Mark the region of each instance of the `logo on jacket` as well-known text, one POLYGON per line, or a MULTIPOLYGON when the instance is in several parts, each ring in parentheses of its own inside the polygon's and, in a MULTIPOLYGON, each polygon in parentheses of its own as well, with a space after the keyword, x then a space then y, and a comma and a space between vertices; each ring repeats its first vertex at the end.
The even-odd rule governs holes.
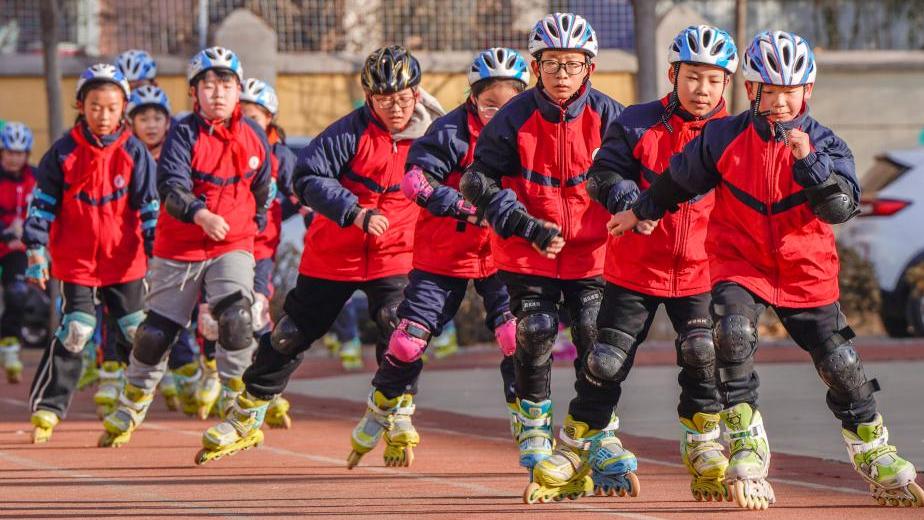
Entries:
POLYGON ((114 186, 118 189, 121 189, 125 187, 126 183, 124 177, 120 174, 114 178, 113 182, 114 186))
POLYGON ((260 162, 258 157, 256 156, 250 156, 248 164, 250 169, 255 169, 259 166, 260 162))

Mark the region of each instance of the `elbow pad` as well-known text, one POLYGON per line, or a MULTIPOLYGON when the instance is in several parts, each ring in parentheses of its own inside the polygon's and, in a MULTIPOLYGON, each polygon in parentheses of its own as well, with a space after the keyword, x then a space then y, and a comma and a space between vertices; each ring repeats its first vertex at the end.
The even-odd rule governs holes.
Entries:
POLYGON ((848 221, 859 213, 858 206, 851 195, 852 188, 847 181, 838 175, 832 174, 829 178, 817 186, 805 189, 806 196, 813 213, 821 220, 830 224, 840 224, 848 221))
POLYGON ((402 192, 408 199, 413 201, 417 204, 425 207, 436 188, 434 181, 418 166, 414 165, 411 169, 406 172, 400 184, 402 192))
POLYGON ((164 206, 168 214, 181 221, 187 223, 192 222, 193 215, 199 208, 204 206, 203 202, 195 197, 191 192, 175 188, 171 188, 166 193, 164 202, 164 206))
POLYGON ((491 201, 494 195, 501 191, 496 181, 487 177, 484 173, 478 171, 471 166, 462 177, 460 181, 460 190, 464 198, 480 210, 483 211, 491 201))

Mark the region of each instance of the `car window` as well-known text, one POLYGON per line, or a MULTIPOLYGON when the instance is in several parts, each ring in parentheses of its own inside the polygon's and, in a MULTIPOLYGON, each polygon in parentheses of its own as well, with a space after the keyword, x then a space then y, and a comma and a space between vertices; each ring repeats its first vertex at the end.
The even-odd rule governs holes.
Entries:
POLYGON ((862 179, 861 184, 861 189, 863 193, 872 193, 880 191, 903 175, 909 168, 895 162, 884 156, 878 156, 874 164, 862 179))

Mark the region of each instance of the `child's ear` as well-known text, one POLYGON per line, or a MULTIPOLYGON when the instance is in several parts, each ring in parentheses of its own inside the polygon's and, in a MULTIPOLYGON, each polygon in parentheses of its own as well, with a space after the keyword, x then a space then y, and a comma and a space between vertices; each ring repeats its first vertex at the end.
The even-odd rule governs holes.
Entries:
POLYGON ((197 98, 196 90, 195 86, 190 86, 188 92, 189 97, 195 99, 197 98))
POLYGON ((806 101, 810 99, 812 95, 814 87, 814 83, 810 83, 810 84, 805 85, 804 94, 804 100, 807 100, 806 101))
POLYGON ((668 78, 670 84, 673 85, 675 80, 675 69, 672 63, 668 68, 667 74, 668 78))
POLYGON ((752 81, 745 81, 745 86, 747 93, 749 101, 754 101, 756 97, 757 89, 757 83, 752 81))
POLYGON ((532 70, 533 77, 540 78, 539 61, 538 59, 534 59, 530 64, 531 72, 532 70))
POLYGON ((84 112, 84 103, 81 99, 76 102, 76 108, 78 112, 78 113, 83 114, 84 112))

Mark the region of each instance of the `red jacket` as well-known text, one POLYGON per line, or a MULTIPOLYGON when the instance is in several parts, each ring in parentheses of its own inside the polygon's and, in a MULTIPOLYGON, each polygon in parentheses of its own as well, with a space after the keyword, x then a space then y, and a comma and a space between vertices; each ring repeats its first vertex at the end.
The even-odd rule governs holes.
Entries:
POLYGON ((91 135, 84 124, 79 124, 52 146, 40 163, 33 199, 25 226, 24 241, 29 249, 47 245, 51 256, 51 275, 65 282, 97 287, 137 280, 144 277, 147 265, 143 247, 143 225, 152 228, 157 216, 157 196, 155 186, 155 164, 145 146, 124 127, 114 134, 100 138, 91 135))
MULTIPOLYGON (((604 278, 611 283, 645 294, 660 297, 675 298, 708 292, 711 288, 708 257, 705 247, 708 220, 714 204, 714 194, 710 192, 690 202, 683 203, 677 212, 666 214, 652 234, 647 236, 631 232, 618 237, 609 236, 608 240, 604 278)), ((680 107, 669 119, 672 132, 660 121, 670 96, 666 96, 660 100, 633 106, 623 111, 615 125, 608 131, 594 162, 594 169, 603 168, 635 182, 645 191, 658 176, 669 169, 670 158, 677 153, 702 130, 707 121, 727 116, 724 102, 705 119, 696 119, 680 107)))
POLYGON ((415 224, 419 208, 401 193, 400 184, 412 139, 394 141, 391 134, 374 116, 368 107, 363 106, 335 122, 314 139, 299 155, 294 174, 294 188, 301 201, 315 210, 319 215, 312 223, 305 236, 305 246, 299 269, 301 275, 340 281, 364 281, 408 273, 411 267, 415 224), (352 224, 359 210, 359 206, 376 209, 389 219, 389 227, 381 237, 373 237, 352 224))
MULTIPOLYGON (((489 228, 478 226, 447 216, 438 216, 427 210, 420 212, 416 227, 413 260, 413 267, 431 273, 460 278, 480 279, 494 274, 497 270, 491 251, 491 232, 489 228)), ((428 201, 428 208, 447 209, 456 205, 463 198, 458 190, 461 177, 466 167, 472 163, 476 142, 483 126, 470 104, 466 103, 435 121, 424 136, 415 141, 409 152, 406 170, 417 166, 442 184, 433 193, 428 201)))
POLYGON ((499 269, 517 273, 564 279, 578 279, 599 276, 603 271, 608 213, 602 206, 593 202, 586 189, 587 174, 594 153, 600 145, 605 129, 616 119, 623 107, 607 96, 591 88, 588 82, 576 97, 563 106, 553 102, 538 88, 532 88, 514 98, 494 117, 481 133, 475 153, 476 168, 501 183, 502 187, 512 191, 517 203, 530 215, 557 224, 567 244, 555 260, 544 258, 524 239, 511 236, 512 232, 506 229, 506 219, 515 207, 496 198, 486 213, 491 224, 498 232, 493 241, 493 253, 499 269))
MULTIPOLYGON (((21 226, 27 217, 28 209, 35 181, 32 166, 26 165, 18 176, 0 170, 0 230, 8 228, 18 220, 21 226)), ((10 248, 7 242, 0 240, 0 257, 4 257, 12 251, 24 251, 25 247, 10 248)))

